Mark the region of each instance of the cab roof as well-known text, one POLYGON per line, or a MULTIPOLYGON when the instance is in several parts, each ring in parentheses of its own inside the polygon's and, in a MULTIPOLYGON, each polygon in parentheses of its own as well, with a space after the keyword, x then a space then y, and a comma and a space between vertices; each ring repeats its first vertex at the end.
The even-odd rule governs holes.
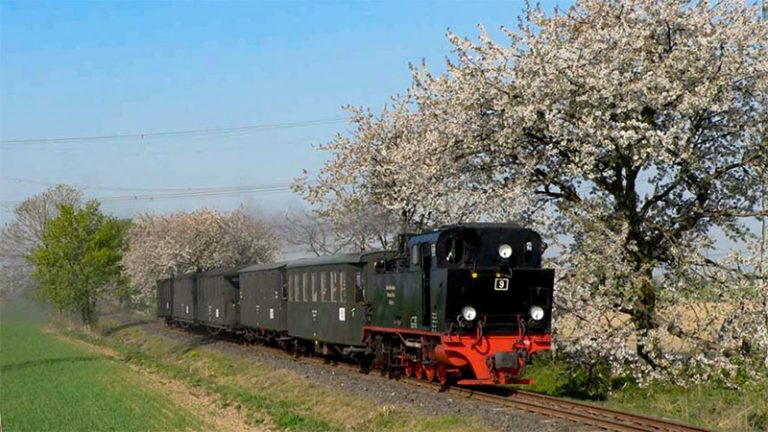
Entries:
POLYGON ((436 243, 442 234, 449 231, 455 231, 464 229, 481 230, 496 230, 500 229, 515 230, 528 230, 517 223, 487 223, 479 222, 477 223, 468 223, 442 226, 431 231, 413 235, 408 240, 408 246, 410 247, 415 244, 428 243, 436 243))

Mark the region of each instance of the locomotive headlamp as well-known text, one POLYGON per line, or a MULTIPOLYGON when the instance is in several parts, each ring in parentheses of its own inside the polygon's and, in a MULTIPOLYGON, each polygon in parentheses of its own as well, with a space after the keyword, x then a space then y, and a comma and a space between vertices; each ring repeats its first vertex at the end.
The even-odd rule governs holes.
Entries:
POLYGON ((504 259, 508 259, 512 254, 512 248, 510 245, 506 244, 501 244, 498 249, 499 256, 504 259))
POLYGON ((543 309, 544 308, 542 308, 538 306, 532 306, 529 312, 532 319, 536 321, 543 319, 545 313, 543 309))
POLYGON ((463 318, 468 321, 472 321, 477 317, 477 313, 475 309, 470 306, 466 306, 462 309, 461 313, 463 318))

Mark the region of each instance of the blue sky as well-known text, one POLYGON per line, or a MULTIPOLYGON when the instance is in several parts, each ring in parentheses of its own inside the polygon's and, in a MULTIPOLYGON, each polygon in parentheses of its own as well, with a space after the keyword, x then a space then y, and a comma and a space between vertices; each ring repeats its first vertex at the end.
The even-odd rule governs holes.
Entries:
MULTIPOLYGON (((474 38, 481 22, 500 39, 499 25, 514 26, 524 4, 520 1, 446 2, 296 2, 4 2, 0 3, 0 140, 110 135, 296 122, 344 117, 343 104, 360 105, 380 110, 391 96, 406 89, 410 80, 407 63, 425 60, 438 71, 452 48, 445 38, 446 29, 474 38)), ((84 186, 87 197, 120 196, 142 192, 126 189, 187 188, 287 184, 304 169, 317 170, 327 156, 312 149, 348 128, 344 122, 208 136, 180 136, 0 146, 0 223, 9 221, 13 203, 46 189, 46 183, 62 182, 84 186)), ((270 212, 301 205, 300 199, 285 191, 247 195, 104 203, 105 210, 124 217, 145 209, 161 212, 205 206, 228 210, 243 203, 270 212)), ((556 2, 543 2, 551 11, 556 2)))

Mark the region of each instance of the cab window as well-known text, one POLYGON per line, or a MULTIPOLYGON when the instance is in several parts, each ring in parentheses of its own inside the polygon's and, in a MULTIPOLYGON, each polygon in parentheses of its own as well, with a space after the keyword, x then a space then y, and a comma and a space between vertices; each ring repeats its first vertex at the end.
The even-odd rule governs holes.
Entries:
POLYGON ((344 271, 340 271, 339 274, 339 299, 341 303, 345 303, 346 301, 346 272, 344 271))
POLYGON ((362 274, 359 270, 355 274, 355 302, 361 302, 365 300, 365 288, 363 283, 362 274))
POLYGON ((289 275, 288 278, 288 301, 293 301, 294 278, 293 275, 289 275))
POLYGON ((445 247, 446 253, 445 258, 445 262, 453 264, 460 262, 463 258, 464 250, 464 244, 461 238, 457 236, 451 236, 446 240, 445 247))

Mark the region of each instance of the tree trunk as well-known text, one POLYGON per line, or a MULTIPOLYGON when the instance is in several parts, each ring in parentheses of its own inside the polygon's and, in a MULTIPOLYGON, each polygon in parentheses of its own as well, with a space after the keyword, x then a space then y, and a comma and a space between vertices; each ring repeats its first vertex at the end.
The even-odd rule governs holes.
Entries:
POLYGON ((82 305, 80 310, 82 322, 89 330, 93 330, 93 326, 95 325, 97 321, 96 306, 95 301, 89 299, 82 305))
POLYGON ((655 285, 653 281, 652 269, 642 271, 638 275, 638 280, 635 282, 634 287, 638 297, 633 309, 632 319, 638 339, 636 351, 638 356, 653 368, 659 367, 654 360, 658 355, 658 347, 648 346, 640 340, 647 336, 648 332, 657 328, 658 324, 656 320, 656 294, 655 285))

